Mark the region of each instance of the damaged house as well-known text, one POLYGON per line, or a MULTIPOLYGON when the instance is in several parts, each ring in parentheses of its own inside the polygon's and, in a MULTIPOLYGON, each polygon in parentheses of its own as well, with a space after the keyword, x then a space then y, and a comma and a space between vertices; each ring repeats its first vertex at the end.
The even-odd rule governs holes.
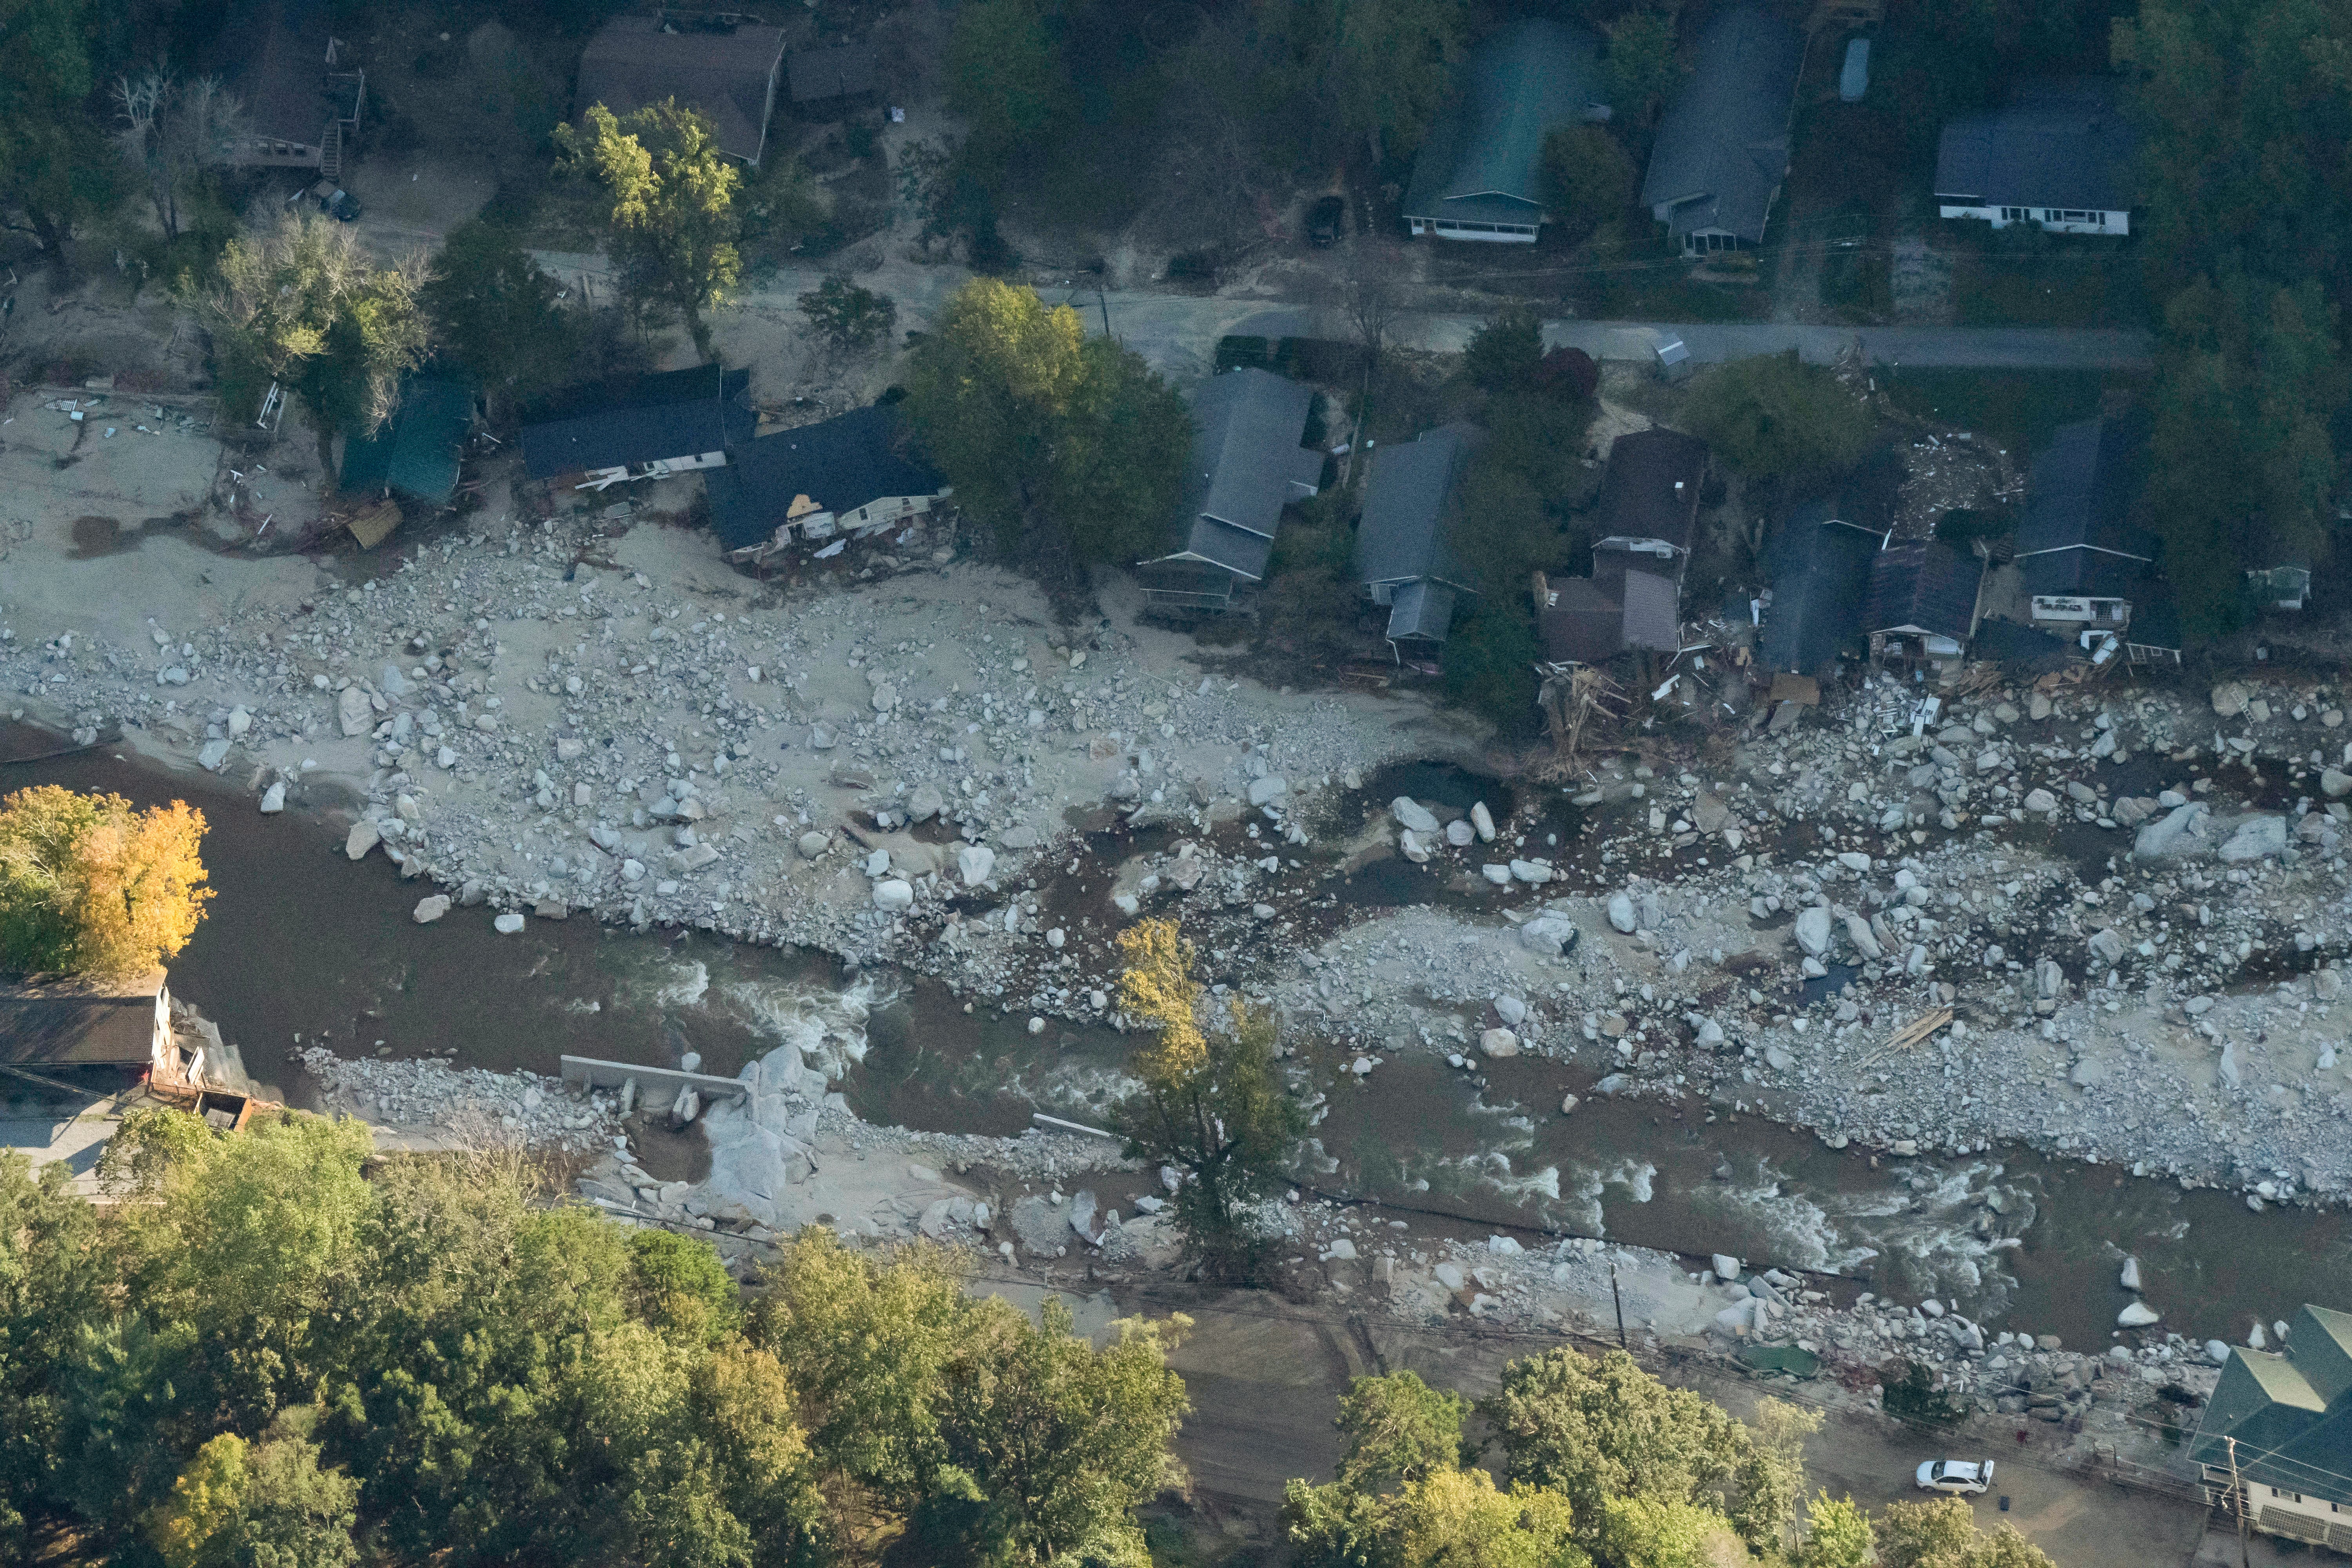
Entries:
POLYGON ((1669 429, 1654 428, 1619 437, 1611 446, 1606 475, 1593 515, 1593 564, 1591 577, 1544 579, 1538 585, 1538 620, 1547 660, 1556 665, 1601 663, 1625 651, 1675 651, 1680 646, 1680 583, 1696 540, 1697 512, 1709 452, 1699 438, 1669 429))
POLYGON ((773 554, 795 538, 818 542, 839 533, 866 537, 923 514, 950 491, 938 474, 908 453, 903 420, 894 402, 870 405, 818 423, 763 436, 737 449, 731 461, 704 476, 712 527, 732 562, 756 562, 773 554))
POLYGON ((1939 677, 1958 674, 1975 632, 1985 567, 1981 559, 1937 541, 1892 545, 1872 556, 1862 622, 1873 659, 1933 668, 1939 677))
POLYGON ((2104 417, 2061 427, 2033 460, 2030 488, 2017 534, 2014 557, 2028 600, 2031 624, 2064 637, 2079 630, 2121 632, 2131 625, 2135 599, 2146 596, 2158 542, 2130 516, 2139 489, 2147 434, 2144 420, 2104 417))
POLYGON ((613 484, 724 467, 730 448, 751 439, 756 421, 748 396, 751 372, 712 364, 578 387, 534 413, 523 425, 520 434, 528 477, 601 490, 613 484))
POLYGON ((1774 539, 1763 556, 1769 597, 1761 603, 1757 650, 1760 666, 1776 675, 1818 676, 1843 653, 1863 651, 1862 627, 1873 563, 1886 541, 1883 532, 1842 518, 1836 502, 1821 500, 1800 508, 1774 539))
POLYGON ((1263 582, 1286 507, 1317 494, 1324 459, 1320 451, 1302 447, 1315 395, 1310 388, 1264 370, 1241 367, 1215 376, 1199 388, 1192 404, 1194 436, 1171 552, 1139 564, 1148 602, 1154 609, 1223 612, 1237 588, 1263 582))
POLYGON ((756 168, 762 159, 783 58, 783 29, 730 16, 662 13, 657 16, 619 16, 605 23, 589 42, 579 65, 577 100, 581 114, 600 102, 618 118, 669 99, 703 115, 721 153, 756 168))

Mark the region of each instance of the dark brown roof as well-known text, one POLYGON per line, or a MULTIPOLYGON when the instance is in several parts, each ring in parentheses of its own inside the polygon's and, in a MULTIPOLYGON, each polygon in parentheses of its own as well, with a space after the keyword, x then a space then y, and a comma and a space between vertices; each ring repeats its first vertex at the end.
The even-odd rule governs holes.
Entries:
POLYGON ((1596 550, 1592 577, 1554 579, 1549 587, 1548 604, 1539 619, 1548 658, 1555 662, 1601 663, 1627 649, 1675 650, 1679 646, 1679 595, 1675 580, 1653 570, 1646 560, 1622 550, 1596 550))
POLYGON ((871 44, 861 41, 829 47, 795 50, 787 62, 789 95, 793 103, 809 103, 858 95, 874 90, 876 84, 876 58, 871 44))
POLYGON ((1591 578, 1555 579, 1549 592, 1549 603, 1539 618, 1548 659, 1555 662, 1601 663, 1622 650, 1622 606, 1591 578))
POLYGON ((623 16, 610 21, 590 40, 580 63, 577 99, 581 113, 599 101, 618 117, 669 98, 705 115, 722 152, 755 163, 762 153, 772 82, 783 49, 782 28, 748 24, 666 31, 664 22, 644 16, 623 16))
POLYGON ((1662 427, 1618 437, 1612 446, 1606 475, 1593 521, 1595 538, 1659 539, 1685 552, 1692 547, 1698 495, 1708 455, 1706 444, 1695 437, 1662 427))
POLYGON ((37 1066, 142 1066, 152 1062, 158 993, 164 987, 165 973, 160 967, 142 980, 100 984, 78 980, 0 984, 0 1063, 37 1066))
POLYGON ((1977 595, 1983 571, 1983 562, 1940 542, 1933 542, 1883 549, 1872 557, 1863 630, 1874 633, 1913 626, 1964 643, 1970 637, 1977 595))
POLYGON ((241 11, 228 36, 260 37, 232 84, 245 102, 253 135, 312 146, 320 145, 330 116, 325 79, 332 68, 328 58, 331 40, 326 8, 319 0, 262 0, 241 11))

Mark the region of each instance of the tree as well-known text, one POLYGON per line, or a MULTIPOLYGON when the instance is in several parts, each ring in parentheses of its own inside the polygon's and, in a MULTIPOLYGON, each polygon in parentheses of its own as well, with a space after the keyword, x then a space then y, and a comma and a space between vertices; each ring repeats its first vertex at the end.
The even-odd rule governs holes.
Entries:
POLYGON ((451 228, 421 298, 446 354, 470 373, 483 387, 511 406, 568 377, 578 337, 572 319, 558 306, 559 286, 525 250, 513 232, 478 216, 451 228))
POLYGON ((1054 587, 1075 591, 1078 562, 1130 560, 1161 537, 1175 505, 1191 442, 1190 416, 1179 396, 1136 355, 1106 339, 1088 340, 1076 310, 1043 305, 1033 289, 979 277, 950 297, 932 331, 917 346, 908 380, 909 413, 925 447, 956 490, 960 507, 992 526, 1004 552, 1024 559, 1054 587))
POLYGON ((1468 1400, 1451 1391, 1430 1388, 1415 1373, 1405 1371, 1391 1374, 1355 1378, 1342 1397, 1335 1424, 1342 1433, 1342 1451, 1337 1473, 1339 1485, 1360 1491, 1394 1490, 1442 1470, 1461 1467, 1469 1458, 1461 1436, 1462 1424, 1473 1406, 1468 1400))
POLYGON ((1366 379, 1379 372, 1397 315, 1402 308, 1403 262, 1393 246, 1366 237, 1349 247, 1337 275, 1327 281, 1321 292, 1320 310, 1329 322, 1329 333, 1352 339, 1364 357, 1366 379))
POLYGON ((152 203, 167 242, 177 239, 182 230, 181 202, 192 184, 211 170, 229 163, 248 128, 241 101, 216 77, 207 76, 183 82, 160 67, 118 79, 111 92, 124 125, 120 137, 128 161, 145 174, 152 203))
POLYGON ((1443 666, 1443 683, 1447 700, 1480 712, 1507 733, 1531 728, 1538 717, 1536 707, 1538 685, 1533 668, 1541 654, 1523 596, 1510 595, 1501 601, 1482 597, 1449 637, 1443 666))
POLYGON ((87 44, 91 27, 90 0, 0 0, 0 222, 32 232, 45 254, 58 288, 67 287, 71 276, 70 248, 78 225, 112 206, 120 198, 121 161, 81 108, 94 80, 87 44))
POLYGON ((428 271, 420 255, 388 268, 376 266, 349 227, 315 214, 287 214, 268 233, 231 240, 219 261, 217 282, 199 291, 191 279, 183 279, 182 292, 214 332, 225 384, 249 407, 260 400, 264 382, 274 381, 302 402, 314 426, 324 464, 336 432, 364 436, 380 427, 396 408, 402 377, 422 363, 431 342, 430 325, 419 297, 428 271))
POLYGON ((1066 69, 1039 0, 978 0, 961 8, 948 45, 944 70, 948 105, 971 127, 962 152, 971 170, 992 188, 1016 156, 1041 144, 1070 96, 1066 69))
POLYGON ((1872 1528, 1862 1509, 1848 1497, 1832 1500, 1823 1489, 1808 1510, 1807 1533, 1793 1560, 1796 1568, 1868 1568, 1875 1550, 1872 1528))
POLYGON ((1662 10, 1639 5, 1605 25, 1608 41, 1606 64, 1612 108, 1635 127, 1645 126, 1657 105, 1671 92, 1681 75, 1675 57, 1675 6, 1662 10))
POLYGON ((1880 1568, 2053 1568, 2052 1560, 2005 1521, 1989 1535, 1978 1530, 1972 1510, 1961 1499, 1946 1497, 1922 1502, 1889 1504, 1874 1522, 1880 1568))
POLYGON ((203 903, 212 896, 198 852, 205 827, 203 814, 181 802, 139 813, 121 795, 83 795, 54 784, 16 791, 0 801, 0 963, 18 970, 72 972, 105 977, 136 976, 180 952, 203 917, 203 903))
POLYGON ((1608 1497, 1602 1501, 1593 1555, 1611 1568, 1744 1568, 1755 1561, 1722 1514, 1693 1503, 1635 1495, 1608 1497))
POLYGON ((814 329, 837 351, 863 349, 887 338, 897 320, 895 301, 838 277, 828 277, 817 289, 800 294, 797 306, 814 329))
POLYGON ((174 1482, 172 1498, 150 1514, 149 1535, 167 1568, 349 1568, 359 1561, 352 1532, 358 1486, 339 1469, 320 1467, 320 1448, 294 1434, 307 1428, 308 1422, 280 1420, 271 1436, 254 1446, 234 1434, 224 1434, 207 1442, 174 1482))
POLYGON ((1634 197, 1635 174, 1633 159, 1612 134, 1597 125, 1578 125, 1553 130, 1545 138, 1541 161, 1548 203, 1555 218, 1570 225, 1572 232, 1581 234, 1622 213, 1634 197))
POLYGON ((1464 371, 1473 384, 1490 394, 1528 388, 1535 382, 1543 363, 1541 317, 1531 306, 1515 305, 1507 308, 1480 327, 1470 338, 1464 354, 1464 371))
POLYGON ((1785 1545, 1782 1534, 1793 1529, 1805 1482, 1804 1441, 1822 1428, 1823 1415, 1767 1395, 1759 1400, 1755 1415, 1747 1425, 1750 1440, 1741 1458, 1737 1482, 1739 1495, 1732 1511, 1743 1535, 1752 1542, 1785 1545))
POLYGON ((1828 367, 1805 364, 1792 349, 1784 353, 1748 358, 1706 367, 1693 381, 1684 415, 1691 428, 1736 466, 1754 476, 1831 475, 1852 467, 1861 457, 1871 436, 1872 421, 1867 410, 1839 384, 1828 367))
POLYGON ((67 1163, 54 1161, 36 1177, 24 1152, 0 1150, 0 1560, 26 1561, 26 1510, 37 1507, 58 1464, 67 1412, 54 1373, 76 1352, 80 1327, 105 1312, 110 1260, 100 1248, 94 1208, 69 1192, 67 1163))
POLYGON ((618 119, 601 103, 589 107, 583 129, 560 124, 554 133, 564 170, 597 182, 610 199, 608 247, 625 291, 643 313, 674 313, 684 319, 698 353, 709 358, 711 340, 706 315, 724 302, 740 278, 739 222, 734 203, 741 174, 722 154, 706 119, 670 98, 618 119))
POLYGON ((1194 952, 1171 921, 1141 921, 1120 935, 1119 1005, 1131 1019, 1156 1033, 1155 1040, 1138 1053, 1133 1064, 1141 1087, 1116 1109, 1111 1124, 1126 1140, 1129 1157, 1174 1167, 1182 1174, 1172 1205, 1188 1252, 1211 1276, 1245 1280, 1258 1269, 1265 1243, 1244 1208, 1280 1181, 1305 1127, 1304 1114, 1284 1090, 1274 1065, 1275 1026, 1270 1010, 1247 1008, 1236 996, 1214 1028, 1201 1026, 1206 1003, 1193 976, 1194 952))
POLYGON ((1407 154, 1419 144, 1453 88, 1453 69, 1460 58, 1467 29, 1467 8, 1457 0, 1258 0, 1255 25, 1275 45, 1280 76, 1288 89, 1316 104, 1318 122, 1348 139, 1366 138, 1377 159, 1407 154))

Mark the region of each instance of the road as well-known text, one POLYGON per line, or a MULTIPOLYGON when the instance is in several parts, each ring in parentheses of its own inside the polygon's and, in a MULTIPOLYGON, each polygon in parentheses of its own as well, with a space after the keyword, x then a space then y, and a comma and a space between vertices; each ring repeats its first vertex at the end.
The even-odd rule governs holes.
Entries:
MULTIPOLYGON (((1863 329, 1792 323, 1673 323, 1562 319, 1545 323, 1547 345, 1578 347, 1598 359, 1650 362, 1658 343, 1678 336, 1700 363, 1797 350, 1807 362, 1826 363, 1857 343, 1871 364, 2012 370, 2136 371, 2149 367, 2149 334, 2126 330, 1977 327, 1885 327, 1863 329)), ((1343 336, 1342 331, 1310 307, 1275 299, 1097 289, 1082 279, 1038 289, 1046 301, 1080 310, 1091 329, 1108 328, 1157 368, 1180 382, 1210 374, 1217 342, 1224 336, 1291 337, 1343 336)), ((947 297, 971 275, 960 266, 893 261, 856 280, 895 300, 903 327, 928 327, 947 297)), ((1399 345, 1436 352, 1458 352, 1486 318, 1475 314, 1406 312, 1396 317, 1391 333, 1399 345)), ((823 268, 784 268, 739 296, 743 306, 788 310, 827 275, 823 268)), ((540 263, 567 284, 585 275, 601 299, 605 265, 600 256, 541 252, 540 263)))

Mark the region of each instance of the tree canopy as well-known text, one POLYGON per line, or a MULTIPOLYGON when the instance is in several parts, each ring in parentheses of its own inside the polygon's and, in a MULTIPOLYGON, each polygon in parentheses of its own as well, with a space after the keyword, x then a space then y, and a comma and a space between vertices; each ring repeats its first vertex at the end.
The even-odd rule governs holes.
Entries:
POLYGON ((79 973, 109 977, 137 976, 180 952, 202 919, 204 902, 212 896, 198 852, 206 826, 202 813, 181 801, 141 812, 118 795, 82 795, 54 784, 26 788, 0 799, 0 964, 21 971, 79 973))
POLYGON ((558 307, 559 286, 523 248, 512 231, 477 216, 451 229, 421 296, 446 355, 469 371, 482 386, 509 403, 521 402, 570 376, 578 337, 572 320, 558 307))
POLYGON ((1865 407, 1841 385, 1828 367, 1804 363, 1794 350, 1780 354, 1758 356, 1708 366, 1694 378, 1684 416, 1692 429, 1738 468, 1758 479, 1832 473, 1853 467, 1864 451, 1874 422, 1865 407))
POLYGON ((523 1163, 506 1156, 378 1158, 362 1123, 271 1113, 226 1136, 184 1113, 154 1110, 131 1115, 101 1159, 100 1179, 128 1200, 101 1213, 65 1191, 62 1164, 33 1180, 20 1153, 0 1151, 0 1557, 17 1560, 36 1517, 76 1521, 94 1552, 192 1568, 343 1568, 356 1561, 461 1565, 563 1562, 666 1568, 807 1568, 876 1562, 895 1540, 919 1541, 919 1561, 956 1568, 1082 1561, 1146 1568, 1136 1507, 1182 1479, 1167 1446, 1186 1407, 1181 1383, 1164 1364, 1185 1320, 1122 1322, 1099 1352, 1050 1309, 1040 1324, 1000 1299, 966 1296, 954 1258, 919 1246, 890 1257, 848 1249, 819 1227, 782 1247, 753 1309, 703 1240, 622 1226, 582 1206, 550 1203, 523 1163))
POLYGON ((965 511, 991 526, 1005 553, 1026 562, 1056 586, 1073 584, 1079 562, 1134 562, 1160 543, 1170 525, 1192 439, 1191 418, 1181 397, 1137 355, 1107 338, 1087 338, 1076 310, 1044 305, 1032 289, 978 277, 950 298, 931 331, 917 347, 908 379, 908 407, 921 438, 965 511))
POLYGON ((78 225, 112 205, 123 189, 125 171, 116 152, 81 108, 94 84, 89 38, 96 21, 90 0, 0 0, 0 208, 18 212, 38 240, 57 281, 65 283, 71 267, 70 247, 78 225))
POLYGON ((618 119, 601 102, 588 108, 583 128, 560 124, 553 134, 566 169, 597 183, 610 201, 608 248, 628 298, 648 317, 682 317, 699 353, 709 357, 711 340, 707 316, 728 298, 740 278, 740 220, 734 206, 742 174, 725 158, 705 117, 669 98, 618 119))

